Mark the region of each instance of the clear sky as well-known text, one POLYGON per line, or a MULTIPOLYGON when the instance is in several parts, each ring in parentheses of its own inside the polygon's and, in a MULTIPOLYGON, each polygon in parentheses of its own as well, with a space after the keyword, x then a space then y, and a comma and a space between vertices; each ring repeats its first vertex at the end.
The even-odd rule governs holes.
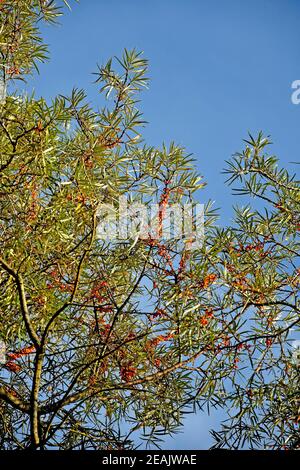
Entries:
MULTIPOLYGON (((229 156, 243 147, 242 139, 247 137, 248 130, 254 134, 260 130, 269 135, 274 143, 272 151, 280 157, 280 163, 295 172, 300 166, 288 163, 299 161, 300 123, 300 105, 291 104, 292 82, 300 78, 300 0, 82 0, 78 6, 70 0, 74 11, 66 13, 58 27, 47 27, 44 32, 51 51, 51 61, 40 68, 41 74, 30 81, 29 86, 35 88, 36 94, 49 98, 59 93, 68 94, 74 86, 87 89, 91 103, 100 104, 97 87, 92 84, 96 63, 102 64, 111 56, 121 54, 124 47, 141 49, 150 62, 150 88, 142 94, 141 109, 149 123, 144 132, 146 143, 157 146, 174 140, 195 155, 197 168, 209 185, 199 196, 201 203, 211 197, 222 212, 222 223, 229 223, 232 214, 231 205, 238 202, 223 183, 225 179, 221 172, 229 156)), ((187 418, 183 433, 165 442, 169 448, 206 448, 210 442, 208 429, 218 418, 199 415, 187 418)))

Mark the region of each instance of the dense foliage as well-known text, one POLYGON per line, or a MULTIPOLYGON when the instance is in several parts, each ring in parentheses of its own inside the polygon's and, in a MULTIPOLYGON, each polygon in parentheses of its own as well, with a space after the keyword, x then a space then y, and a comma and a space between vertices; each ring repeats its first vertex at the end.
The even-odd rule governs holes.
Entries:
POLYGON ((48 54, 37 29, 40 21, 54 22, 61 10, 55 3, 42 0, 2 0, 0 4, 1 27, 0 31, 1 75, 8 95, 0 102, 0 229, 1 245, 0 268, 0 334, 7 347, 7 358, 0 371, 0 413, 1 449, 23 448, 98 449, 135 447, 138 436, 159 445, 161 435, 178 430, 186 412, 213 406, 228 409, 231 417, 219 433, 214 431, 216 446, 290 448, 299 446, 299 365, 292 342, 299 331, 299 221, 300 185, 287 171, 278 169, 276 157, 267 154, 269 142, 262 134, 245 142, 245 149, 227 164, 229 183, 240 182, 239 196, 253 197, 254 205, 236 209, 233 227, 219 228, 210 203, 205 205, 205 242, 196 250, 191 250, 191 237, 163 239, 159 237, 168 204, 192 204, 203 183, 194 170, 192 158, 175 144, 159 149, 147 146, 142 140, 141 131, 144 121, 137 107, 139 94, 147 83, 147 63, 138 52, 125 50, 122 57, 98 68, 96 84, 107 101, 100 110, 89 104, 84 91, 75 89, 67 96, 59 96, 52 102, 11 92, 11 84, 31 73, 48 54), (157 202, 159 221, 156 236, 140 237, 135 234, 123 240, 100 239, 97 235, 99 202, 117 207, 120 195, 146 206, 157 202))

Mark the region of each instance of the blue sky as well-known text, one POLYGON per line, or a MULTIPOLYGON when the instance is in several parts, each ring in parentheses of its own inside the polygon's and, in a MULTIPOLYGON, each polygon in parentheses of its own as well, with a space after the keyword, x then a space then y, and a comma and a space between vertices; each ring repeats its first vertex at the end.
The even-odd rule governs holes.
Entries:
MULTIPOLYGON (((37 95, 49 97, 70 92, 73 86, 85 88, 88 92, 90 101, 98 105, 100 101, 92 72, 96 71, 96 63, 102 64, 111 56, 121 54, 124 47, 141 49, 150 63, 150 88, 142 94, 141 109, 149 123, 144 132, 145 141, 153 146, 174 140, 195 155, 197 168, 209 186, 198 195, 201 203, 211 197, 222 212, 222 223, 229 223, 232 216, 231 204, 239 202, 224 184, 225 177, 220 173, 231 154, 241 149, 248 131, 254 134, 261 130, 266 134, 270 134, 273 142, 272 152, 280 157, 280 163, 296 172, 298 166, 288 163, 299 161, 300 121, 300 105, 291 104, 292 82, 300 78, 300 51, 299 44, 300 0, 91 0, 81 0, 71 13, 67 11, 58 27, 48 27, 43 30, 51 52, 51 62, 41 66, 41 74, 30 81, 29 88, 34 88, 37 95)), ((187 418, 183 433, 176 436, 175 440, 167 439, 166 445, 170 448, 206 448, 210 441, 207 429, 218 419, 214 416, 210 418, 199 416, 187 418)))

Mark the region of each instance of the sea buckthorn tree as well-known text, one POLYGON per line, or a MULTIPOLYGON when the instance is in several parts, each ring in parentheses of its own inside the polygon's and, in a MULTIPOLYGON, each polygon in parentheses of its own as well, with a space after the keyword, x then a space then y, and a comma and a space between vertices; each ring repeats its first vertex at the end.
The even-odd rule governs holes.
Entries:
POLYGON ((299 332, 300 314, 299 292, 300 276, 299 262, 300 250, 299 236, 300 226, 300 185, 295 174, 290 175, 286 169, 279 167, 277 156, 269 153, 271 142, 260 133, 256 139, 250 135, 243 151, 233 156, 225 171, 230 185, 239 183, 240 187, 234 188, 234 193, 242 198, 250 198, 246 205, 235 208, 235 220, 231 227, 217 231, 213 242, 222 245, 222 254, 218 253, 219 281, 223 283, 222 308, 229 308, 235 333, 228 338, 228 345, 235 357, 236 366, 236 376, 231 378, 231 384, 223 390, 223 404, 230 413, 220 432, 213 431, 216 447, 243 448, 279 448, 294 449, 299 448, 300 398, 299 368, 300 364, 299 332), (227 248, 223 245, 227 239, 227 248))
POLYGON ((236 223, 230 228, 218 228, 210 202, 205 205, 205 240, 195 250, 189 234, 167 238, 162 236, 168 205, 192 203, 203 184, 184 149, 174 144, 157 149, 144 143, 140 132, 144 122, 138 107, 139 92, 147 85, 147 62, 139 52, 125 50, 121 58, 99 67, 95 75, 103 100, 102 108, 89 103, 83 90, 73 89, 68 96, 59 96, 52 101, 19 94, 12 86, 32 72, 48 56, 38 28, 40 21, 54 22, 60 13, 60 4, 41 0, 5 0, 0 2, 1 73, 4 92, 0 104, 0 239, 0 337, 6 346, 6 357, 0 370, 0 414, 1 448, 6 449, 110 449, 133 448, 141 437, 152 445, 160 445, 161 436, 180 429, 185 413, 211 406, 227 408, 234 413, 231 424, 215 434, 217 446, 297 446, 298 398, 297 361, 293 360, 288 334, 294 334, 299 322, 299 272, 296 265, 299 254, 299 183, 283 170, 277 170, 275 158, 264 154, 268 141, 261 135, 248 141, 246 149, 229 163, 230 181, 241 179, 243 195, 252 195, 270 206, 269 213, 260 207, 236 209, 236 223), (99 238, 99 203, 118 209, 119 197, 127 197, 131 203, 158 204, 156 233, 141 237, 136 231, 124 239, 99 238))

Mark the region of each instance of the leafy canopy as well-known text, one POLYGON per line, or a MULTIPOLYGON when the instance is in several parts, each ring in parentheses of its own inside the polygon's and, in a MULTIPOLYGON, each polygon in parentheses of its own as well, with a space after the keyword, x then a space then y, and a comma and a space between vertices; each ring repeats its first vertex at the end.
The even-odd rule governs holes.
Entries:
POLYGON ((227 164, 229 183, 240 181, 239 194, 260 201, 258 205, 235 209, 235 221, 232 227, 219 228, 210 202, 205 205, 205 243, 195 251, 189 251, 190 240, 130 237, 126 240, 102 240, 97 237, 98 203, 112 204, 117 209, 120 195, 133 202, 157 203, 162 225, 167 204, 193 202, 195 193, 203 186, 200 176, 194 171, 192 158, 180 147, 173 143, 158 149, 145 144, 140 133, 145 121, 137 107, 140 92, 147 86, 147 62, 139 52, 125 50, 121 58, 110 60, 96 72, 96 85, 107 100, 100 110, 88 102, 84 90, 73 89, 68 96, 59 96, 51 102, 10 92, 12 81, 26 78, 48 54, 38 29, 40 21, 54 22, 61 11, 55 1, 5 0, 0 3, 1 26, 0 35, 2 79, 8 92, 0 105, 0 230, 1 246, 0 269, 0 334, 7 347, 7 360, 0 370, 0 423, 2 448, 129 448, 136 445, 137 434, 152 445, 159 445, 163 434, 176 432, 186 412, 212 407, 228 408, 232 419, 220 432, 214 431, 216 446, 239 447, 298 446, 299 400, 299 364, 293 358, 293 348, 289 341, 299 330, 299 182, 277 166, 277 159, 266 152, 270 141, 261 134, 247 141, 245 149, 227 164))

